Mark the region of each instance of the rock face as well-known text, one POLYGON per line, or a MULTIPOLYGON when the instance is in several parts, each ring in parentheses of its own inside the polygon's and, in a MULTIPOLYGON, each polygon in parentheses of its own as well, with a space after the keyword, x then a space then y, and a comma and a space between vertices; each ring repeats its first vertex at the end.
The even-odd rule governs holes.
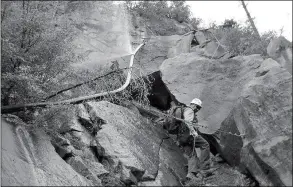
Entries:
POLYGON ((272 40, 269 45, 268 44, 267 51, 268 55, 279 63, 281 64, 281 66, 285 68, 292 74, 292 43, 287 40, 282 36, 272 40))
POLYGON ((86 106, 92 119, 98 116, 108 122, 97 132, 97 134, 95 138, 97 143, 97 152, 103 164, 116 171, 124 183, 129 184, 154 185, 180 185, 179 180, 184 178, 186 174, 184 167, 186 160, 180 152, 180 150, 161 129, 154 126, 148 121, 143 119, 137 114, 126 108, 106 102, 87 102, 86 106))
MULTIPOLYGON (((288 186, 292 186, 292 98, 292 79, 290 75, 276 64, 275 66, 272 64, 277 62, 267 60, 262 63, 259 69, 258 79, 251 81, 248 86, 244 89, 240 98, 235 105, 229 117, 229 120, 224 122, 226 127, 234 128, 241 133, 247 134, 243 139, 243 147, 236 144, 234 146, 241 151, 240 154, 233 149, 235 156, 231 161, 238 160, 245 165, 248 169, 262 185, 269 185, 280 186, 284 185, 288 186), (267 76, 259 76, 266 72, 267 76)), ((236 138, 232 136, 226 136, 224 146, 225 152, 232 152, 230 142, 236 142, 236 138)), ((227 130, 227 128, 221 128, 227 130)))
POLYGON ((26 125, 18 119, 14 118, 10 123, 2 118, 1 125, 2 123, 2 149, 1 147, 2 155, 2 185, 7 186, 17 186, 21 185, 30 186, 67 186, 71 185, 78 186, 86 186, 93 185, 91 182, 73 170, 55 151, 49 140, 44 137, 47 137, 38 132, 33 134, 27 132, 23 126, 26 125))
POLYGON ((179 24, 177 21, 170 19, 164 20, 168 22, 172 25, 172 30, 167 30, 168 36, 157 36, 157 33, 152 31, 152 29, 165 29, 160 25, 161 21, 159 20, 147 20, 137 15, 130 16, 124 6, 114 5, 106 1, 104 2, 92 3, 93 9, 86 18, 81 19, 79 14, 73 14, 70 19, 74 19, 76 22, 75 27, 77 32, 76 37, 73 42, 73 45, 77 56, 82 57, 82 63, 78 63, 74 64, 74 67, 85 69, 97 69, 101 67, 108 67, 111 62, 116 60, 119 62, 120 68, 122 68, 129 64, 129 55, 131 55, 134 49, 143 42, 144 38, 148 41, 141 53, 134 60, 139 62, 138 67, 146 74, 155 72, 166 58, 173 57, 178 54, 189 52, 190 48, 190 44, 193 37, 192 35, 182 36, 186 33, 191 30, 190 24, 184 23, 179 24), (122 62, 126 60, 126 64, 122 62))
POLYGON ((210 41, 212 42, 208 42, 204 48, 204 52, 203 54, 204 56, 217 59, 223 57, 226 53, 225 49, 220 45, 214 41, 210 41))
MULTIPOLYGON (((173 141, 164 131, 161 127, 156 127, 152 122, 141 116, 137 110, 133 110, 107 102, 90 102, 84 104, 76 105, 75 109, 75 117, 68 119, 68 123, 64 123, 64 127, 58 129, 61 134, 53 136, 52 141, 54 148, 49 139, 43 139, 41 134, 29 134, 22 126, 27 125, 20 121, 17 125, 2 120, 4 135, 3 140, 2 153, 2 180, 4 185, 25 185, 29 186, 36 185, 82 185, 80 186, 93 185, 97 186, 106 185, 129 185, 134 184, 146 186, 147 185, 161 185, 176 186, 180 185, 180 180, 186 176, 186 170, 185 166, 187 162, 180 150, 173 141)), ((57 115, 55 119, 59 119, 57 115)))
POLYGON ((197 41, 200 45, 204 44, 209 38, 209 33, 206 31, 199 31, 195 33, 195 37, 197 41))
POLYGON ((85 14, 90 14, 85 17, 79 18, 81 17, 78 13, 72 14, 70 19, 75 20, 76 36, 72 43, 74 47, 75 53, 81 57, 84 57, 84 62, 82 63, 75 64, 75 67, 92 69, 91 68, 100 66, 104 66, 107 60, 124 56, 131 54, 132 50, 131 41, 131 37, 129 33, 131 25, 129 22, 129 18, 127 14, 125 9, 117 5, 104 1, 105 2, 92 2, 92 12, 85 12, 85 14))
POLYGON ((223 57, 229 53, 221 46, 223 45, 219 45, 218 42, 214 41, 215 39, 214 35, 212 34, 213 30, 211 29, 210 29, 208 30, 197 31, 194 35, 196 41, 197 41, 199 45, 195 46, 191 49, 191 52, 196 52, 198 55, 210 58, 217 59, 223 57))
POLYGON ((212 60, 197 56, 194 52, 189 54, 183 54, 172 59, 165 60, 160 68, 162 73, 162 78, 169 90, 176 98, 179 102, 187 104, 195 97, 200 98, 203 102, 203 107, 198 116, 200 123, 209 127, 199 129, 205 133, 214 133, 218 129, 239 134, 245 134, 244 137, 233 136, 226 133, 220 133, 220 142, 216 145, 218 150, 227 161, 232 165, 243 167, 251 173, 261 185, 292 185, 292 126, 292 75, 272 59, 263 60, 259 55, 254 55, 223 60, 212 60))
POLYGON ((168 52, 168 58, 172 58, 182 53, 188 53, 190 52, 191 44, 192 41, 194 36, 191 32, 190 34, 186 33, 188 34, 181 36, 181 38, 176 42, 174 46, 171 46, 171 48, 168 52))
MULTIPOLYGON (((135 58, 135 66, 141 69, 144 74, 149 74, 153 73, 157 71, 164 60, 168 58, 171 58, 182 53, 189 53, 190 51, 190 47, 192 38, 192 34, 190 34, 185 36, 183 35, 161 36, 154 36, 149 39, 146 43, 141 50, 139 50, 135 58)), ((134 73, 138 75, 139 75, 139 71, 135 69, 134 68, 134 73)))
MULTIPOLYGON (((98 173, 100 173, 100 170, 98 169, 97 173, 93 173, 95 172, 92 172, 91 167, 84 163, 83 159, 79 156, 74 156, 76 157, 70 157, 67 161, 67 163, 71 165, 74 169, 76 171, 84 176, 90 180, 94 181, 95 184, 101 185, 101 181, 97 176, 97 174, 98 173)), ((93 163, 90 165, 93 166, 93 163)), ((98 167, 99 168, 99 165, 97 163, 98 167)), ((96 163, 95 161, 94 163, 96 163)))
POLYGON ((211 155, 211 161, 214 169, 215 168, 216 168, 212 175, 207 176, 203 178, 199 177, 195 178, 193 178, 184 185, 188 186, 257 186, 258 184, 253 181, 249 178, 233 168, 231 168, 228 164, 223 162, 223 160, 216 160, 220 157, 211 155))

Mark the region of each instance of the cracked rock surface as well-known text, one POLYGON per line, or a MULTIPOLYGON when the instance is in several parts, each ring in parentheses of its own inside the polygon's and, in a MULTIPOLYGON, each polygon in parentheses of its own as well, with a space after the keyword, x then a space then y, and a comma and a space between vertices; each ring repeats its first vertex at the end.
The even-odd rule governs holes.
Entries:
POLYGON ((107 102, 104 101, 100 102, 90 102, 75 106, 76 113, 76 117, 68 119, 68 123, 63 124, 67 128, 58 128, 61 134, 51 140, 44 135, 27 131, 19 125, 15 125, 11 122, 2 121, 3 127, 5 134, 2 140, 9 143, 2 147, 4 163, 2 161, 2 184, 9 185, 79 185, 83 186, 90 185, 136 185, 151 186, 155 185, 166 186, 176 186, 181 185, 180 180, 184 179, 186 175, 186 168, 184 167, 187 163, 186 159, 174 142, 164 131, 160 126, 157 126, 139 113, 124 107, 107 102), (98 130, 95 134, 91 133, 93 126, 98 126, 98 130))
POLYGON ((89 186, 93 185, 91 181, 88 180, 77 172, 60 157, 56 152, 49 139, 40 132, 35 132, 34 134, 28 133, 24 126, 23 122, 13 120, 8 122, 2 118, 1 124, 2 126, 2 141, 3 141, 1 149, 2 153, 1 184, 5 186, 11 185, 16 186, 22 185, 29 186, 45 186, 49 185, 54 186, 67 186, 71 185, 78 186, 89 186))
POLYGON ((260 55, 240 56, 229 59, 214 60, 199 56, 195 53, 182 54, 174 58, 165 60, 160 68, 162 75, 162 79, 170 91, 179 102, 187 104, 195 97, 201 98, 203 104, 202 109, 199 111, 198 116, 199 123, 207 128, 200 128, 201 132, 208 134, 218 133, 219 140, 213 142, 215 148, 225 159, 232 166, 236 166, 250 172, 253 177, 258 181, 260 185, 272 186, 292 185, 292 75, 276 61, 270 58, 264 60, 260 55), (227 133, 240 134, 245 136, 235 136, 227 133), (219 129, 224 132, 217 133, 219 129))
POLYGON ((95 138, 98 143, 98 154, 109 163, 110 168, 116 170, 122 181, 127 184, 135 184, 152 185, 156 184, 165 185, 180 185, 178 179, 182 179, 187 175, 184 167, 186 160, 183 156, 179 148, 175 145, 173 141, 169 140, 166 134, 161 129, 156 127, 149 121, 134 113, 130 110, 120 106, 107 102, 86 102, 86 107, 89 111, 90 116, 93 117, 97 115, 108 122, 102 125, 95 138), (152 182, 145 182, 147 181, 154 181, 152 182))

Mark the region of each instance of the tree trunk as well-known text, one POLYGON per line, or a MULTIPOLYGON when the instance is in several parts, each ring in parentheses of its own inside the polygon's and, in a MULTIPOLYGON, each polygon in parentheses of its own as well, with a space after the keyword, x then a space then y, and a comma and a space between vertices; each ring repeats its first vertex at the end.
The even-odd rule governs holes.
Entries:
POLYGON ((12 83, 9 87, 8 89, 3 91, 2 100, 1 101, 3 106, 7 106, 11 103, 9 103, 9 99, 11 92, 12 89, 15 85, 12 83))
POLYGON ((259 33, 257 29, 251 16, 244 2, 244 0, 241 0, 242 5, 247 15, 249 21, 251 25, 254 32, 260 41, 261 38, 259 33))

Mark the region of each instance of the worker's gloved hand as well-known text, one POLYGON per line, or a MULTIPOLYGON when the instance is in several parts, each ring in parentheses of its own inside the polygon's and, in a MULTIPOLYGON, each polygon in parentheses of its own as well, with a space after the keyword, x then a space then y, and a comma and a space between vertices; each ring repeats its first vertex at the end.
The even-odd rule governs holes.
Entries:
POLYGON ((190 132, 191 135, 195 137, 199 136, 198 135, 197 130, 196 132, 193 128, 190 132))

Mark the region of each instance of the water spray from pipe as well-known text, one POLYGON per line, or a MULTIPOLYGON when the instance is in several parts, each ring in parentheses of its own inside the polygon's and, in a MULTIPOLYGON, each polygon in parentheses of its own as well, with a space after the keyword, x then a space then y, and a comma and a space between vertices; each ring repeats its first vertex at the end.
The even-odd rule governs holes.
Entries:
POLYGON ((78 103, 92 99, 93 99, 107 95, 112 94, 123 91, 129 84, 131 79, 134 57, 135 55, 138 51, 145 43, 143 40, 143 43, 138 46, 131 55, 127 77, 127 78, 124 84, 119 88, 112 91, 104 92, 92 95, 75 98, 61 101, 53 102, 47 102, 33 103, 25 104, 10 106, 5 106, 1 107, 1 113, 3 114, 8 113, 15 112, 36 107, 43 107, 55 105, 73 104, 78 103))

